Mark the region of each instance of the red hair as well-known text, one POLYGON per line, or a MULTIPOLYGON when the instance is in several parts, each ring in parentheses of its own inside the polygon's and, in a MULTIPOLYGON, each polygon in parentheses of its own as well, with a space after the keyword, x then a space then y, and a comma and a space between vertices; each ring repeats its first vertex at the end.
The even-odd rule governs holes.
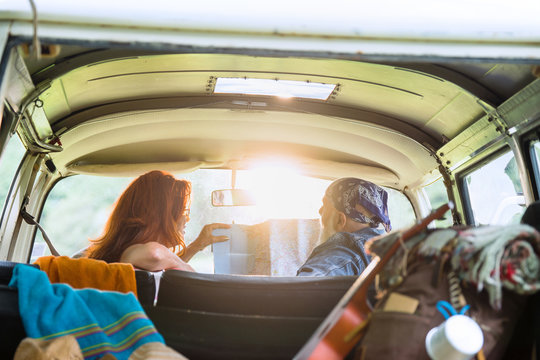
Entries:
POLYGON ((98 239, 92 240, 92 244, 87 251, 87 257, 102 260, 109 262, 118 262, 124 250, 131 245, 156 241, 169 248, 180 246, 180 256, 185 249, 185 243, 182 235, 178 230, 179 221, 190 201, 191 189, 191 182, 184 180, 179 180, 169 173, 161 171, 151 171, 135 179, 122 194, 117 201, 113 211, 105 227, 104 235, 98 239))

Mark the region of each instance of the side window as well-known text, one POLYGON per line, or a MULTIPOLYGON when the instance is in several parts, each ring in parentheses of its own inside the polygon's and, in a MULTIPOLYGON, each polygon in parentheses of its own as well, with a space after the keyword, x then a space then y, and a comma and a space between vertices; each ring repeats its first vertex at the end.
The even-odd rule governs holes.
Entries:
POLYGON ((388 188, 384 188, 388 193, 388 208, 389 216, 393 230, 409 227, 413 225, 416 220, 416 218, 413 207, 409 200, 404 194, 399 191, 388 188))
MULTIPOLYGON (((101 234, 112 209, 113 204, 132 179, 128 178, 112 178, 82 175, 76 175, 60 180, 51 190, 46 200, 40 219, 40 223, 46 231, 53 244, 60 254, 70 256, 89 245, 89 239, 95 239, 101 234)), ((50 254, 42 236, 41 232, 37 231, 31 261, 32 262, 38 257, 50 254)))
POLYGON ((25 150, 17 135, 13 135, 10 139, 0 159, 0 205, 3 207, 13 179, 24 154, 25 150))
MULTIPOLYGON (((448 194, 442 178, 427 186, 423 189, 429 200, 432 209, 435 209, 449 202, 448 194)), ((439 220, 434 221, 437 228, 452 226, 453 224, 452 216, 448 212, 445 217, 439 220)))
POLYGON ((540 193, 540 141, 536 140, 530 143, 530 155, 534 171, 534 175, 536 180, 536 184, 537 192, 540 193))
POLYGON ((525 201, 520 181, 516 162, 513 153, 509 151, 493 159, 488 163, 470 173, 463 178, 464 189, 469 200, 471 220, 474 225, 504 225, 508 224, 519 223, 521 216, 525 209, 525 201))

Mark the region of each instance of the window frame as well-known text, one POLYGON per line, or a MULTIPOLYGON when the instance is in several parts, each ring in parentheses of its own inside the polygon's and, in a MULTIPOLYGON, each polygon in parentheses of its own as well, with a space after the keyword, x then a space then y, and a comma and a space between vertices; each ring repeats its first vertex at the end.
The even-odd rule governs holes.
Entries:
MULTIPOLYGON (((7 146, 9 142, 16 138, 20 141, 24 149, 24 151, 17 167, 13 174, 8 190, 6 194, 6 198, 0 204, 1 208, 0 223, 0 228, 2 225, 7 215, 7 207, 9 200, 13 195, 14 188, 16 183, 16 179, 20 176, 22 166, 25 160, 28 155, 28 150, 24 146, 21 140, 16 133, 8 138, 5 145, 7 146)), ((4 152, 6 147, 3 147, 1 155, 5 155, 4 152)), ((0 157, 0 163, 1 161, 1 156, 0 157)))
POLYGON ((463 214, 465 218, 466 224, 475 226, 474 216, 469 191, 466 182, 466 177, 486 165, 490 163, 499 157, 509 152, 515 157, 515 154, 510 144, 504 143, 492 151, 480 157, 475 161, 464 169, 456 173, 456 182, 463 209, 463 214))
POLYGON ((535 156, 533 153, 534 150, 532 144, 537 141, 540 145, 540 128, 536 128, 523 135, 520 139, 519 145, 525 162, 527 167, 530 182, 533 193, 533 196, 536 200, 540 198, 540 157, 537 162, 534 160, 535 156))

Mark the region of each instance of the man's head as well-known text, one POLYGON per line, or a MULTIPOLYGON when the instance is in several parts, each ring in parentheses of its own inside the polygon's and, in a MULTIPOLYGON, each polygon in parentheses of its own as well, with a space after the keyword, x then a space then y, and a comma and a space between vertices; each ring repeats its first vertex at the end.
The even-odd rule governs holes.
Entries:
POLYGON ((336 232, 353 232, 368 227, 377 227, 380 223, 385 227, 386 231, 391 231, 391 225, 388 216, 388 210, 387 203, 388 195, 386 191, 380 187, 370 182, 356 178, 343 178, 335 181, 329 186, 323 198, 323 205, 319 211, 321 217, 322 231, 320 237, 321 241, 325 241, 336 232))

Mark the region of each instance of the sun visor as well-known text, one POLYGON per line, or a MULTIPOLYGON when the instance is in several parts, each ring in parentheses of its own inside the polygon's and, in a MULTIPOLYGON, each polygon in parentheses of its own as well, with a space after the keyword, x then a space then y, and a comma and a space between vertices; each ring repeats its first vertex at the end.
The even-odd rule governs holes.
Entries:
POLYGON ((308 173, 312 176, 327 177, 330 173, 334 179, 345 177, 358 177, 375 183, 384 186, 394 187, 398 184, 400 179, 398 175, 386 168, 369 165, 345 163, 330 161, 324 161, 320 160, 302 164, 302 168, 304 172, 308 173))
POLYGON ((129 163, 107 164, 88 164, 74 163, 67 166, 67 170, 73 174, 97 175, 101 176, 122 177, 128 177, 137 176, 143 173, 154 170, 161 170, 173 173, 189 173, 201 168, 213 168, 222 166, 223 162, 189 161, 187 162, 163 162, 141 163, 129 163))
POLYGON ((399 185, 400 178, 396 173, 378 164, 364 164, 323 160, 297 158, 292 159, 288 162, 275 159, 272 161, 268 159, 249 159, 230 161, 226 163, 226 168, 246 169, 255 168, 263 164, 273 165, 278 163, 281 167, 285 162, 289 168, 295 168, 303 175, 315 177, 319 178, 334 179, 345 177, 358 177, 375 183, 384 186, 395 188, 399 185))

